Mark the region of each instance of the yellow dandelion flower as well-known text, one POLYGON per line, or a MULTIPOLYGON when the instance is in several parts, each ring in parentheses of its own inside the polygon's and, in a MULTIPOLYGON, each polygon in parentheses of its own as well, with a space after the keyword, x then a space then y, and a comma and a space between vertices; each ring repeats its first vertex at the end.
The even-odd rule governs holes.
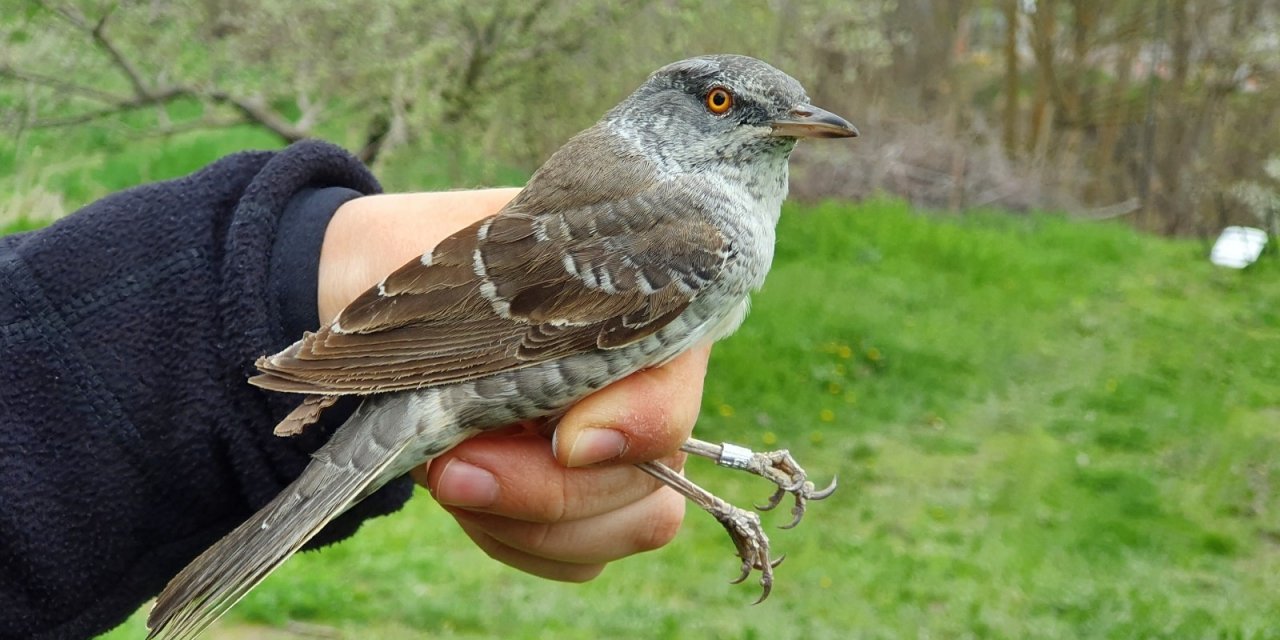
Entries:
POLYGON ((773 445, 777 443, 778 439, 776 434, 770 431, 765 431, 761 437, 762 442, 766 445, 773 445))
POLYGON ((842 344, 837 347, 835 351, 836 355, 843 359, 847 359, 851 358, 853 352, 851 348, 847 345, 842 344))
POLYGON ((733 407, 727 404, 722 403, 718 407, 718 411, 719 415, 726 418, 734 416, 735 412, 733 407))
POLYGON ((819 419, 824 422, 833 422, 835 419, 835 414, 832 410, 828 409, 822 409, 819 414, 819 419))

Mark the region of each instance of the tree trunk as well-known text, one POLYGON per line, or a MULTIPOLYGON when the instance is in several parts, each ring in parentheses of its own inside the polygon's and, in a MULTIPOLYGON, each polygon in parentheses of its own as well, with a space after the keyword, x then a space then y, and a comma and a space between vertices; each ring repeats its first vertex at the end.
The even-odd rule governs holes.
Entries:
POLYGON ((1123 45, 1118 48, 1119 55, 1115 62, 1115 76, 1107 97, 1097 105, 1094 114, 1097 124, 1097 140, 1092 168, 1097 186, 1097 198, 1102 201, 1119 201, 1131 196, 1132 183, 1126 184, 1126 174, 1117 167, 1116 152, 1121 133, 1129 126, 1135 115, 1128 97, 1133 83, 1133 67, 1144 41, 1140 36, 1147 17, 1145 8, 1137 6, 1118 31, 1123 37, 1123 45))
POLYGON ((1005 98, 1003 110, 1003 144, 1007 153, 1012 154, 1016 152, 1017 142, 1017 123, 1019 96, 1019 69, 1017 45, 1019 26, 1019 0, 1003 0, 1002 7, 1005 23, 1004 54, 1005 64, 1004 87, 1005 98))
POLYGON ((1036 88, 1031 109, 1026 146, 1028 152, 1034 153, 1040 146, 1041 138, 1046 135, 1045 128, 1049 102, 1055 90, 1056 77, 1054 73, 1055 59, 1056 18, 1055 14, 1056 8, 1054 0, 1040 0, 1032 17, 1031 37, 1037 70, 1036 88))

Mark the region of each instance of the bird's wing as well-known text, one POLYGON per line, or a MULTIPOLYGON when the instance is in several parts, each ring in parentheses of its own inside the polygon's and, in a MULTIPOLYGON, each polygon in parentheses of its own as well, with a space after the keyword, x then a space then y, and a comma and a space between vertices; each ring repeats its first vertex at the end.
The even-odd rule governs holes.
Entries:
POLYGON ((654 183, 623 198, 580 204, 567 197, 556 200, 521 198, 498 214, 449 237, 421 259, 408 263, 349 305, 332 325, 309 335, 277 355, 260 359, 254 384, 274 390, 318 394, 369 393, 402 390, 469 379, 590 350, 619 348, 652 334, 680 314, 708 283, 714 280, 733 250, 729 241, 700 211, 699 191, 675 180, 654 183))

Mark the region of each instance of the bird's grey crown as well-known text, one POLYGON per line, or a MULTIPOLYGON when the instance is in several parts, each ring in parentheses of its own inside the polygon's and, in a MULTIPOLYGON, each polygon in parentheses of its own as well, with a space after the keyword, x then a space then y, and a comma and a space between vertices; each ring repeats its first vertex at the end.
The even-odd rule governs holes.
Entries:
POLYGON ((808 102, 808 96, 798 81, 770 65, 750 57, 735 55, 712 55, 686 59, 666 65, 653 73, 634 93, 605 115, 599 124, 668 172, 741 172, 761 163, 769 165, 766 173, 779 174, 785 180, 785 162, 796 140, 771 135, 771 121, 784 117, 795 107, 808 102), (706 95, 715 88, 727 89, 733 96, 733 106, 724 114, 711 113, 705 106, 706 95))
POLYGON ((732 90, 739 100, 744 100, 752 106, 768 112, 770 117, 784 114, 796 105, 808 102, 808 96, 799 82, 787 74, 760 60, 746 56, 722 54, 691 58, 668 64, 651 74, 646 85, 674 88, 701 97, 716 87, 724 87, 732 90))

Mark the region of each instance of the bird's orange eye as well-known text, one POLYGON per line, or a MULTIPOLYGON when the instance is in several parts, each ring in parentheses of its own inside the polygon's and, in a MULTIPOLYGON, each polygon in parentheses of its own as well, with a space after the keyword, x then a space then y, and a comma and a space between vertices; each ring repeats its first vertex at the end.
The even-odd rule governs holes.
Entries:
POLYGON ((731 107, 733 102, 733 96, 729 91, 723 88, 715 88, 708 93, 706 99, 706 105, 709 111, 717 115, 725 114, 731 107))

